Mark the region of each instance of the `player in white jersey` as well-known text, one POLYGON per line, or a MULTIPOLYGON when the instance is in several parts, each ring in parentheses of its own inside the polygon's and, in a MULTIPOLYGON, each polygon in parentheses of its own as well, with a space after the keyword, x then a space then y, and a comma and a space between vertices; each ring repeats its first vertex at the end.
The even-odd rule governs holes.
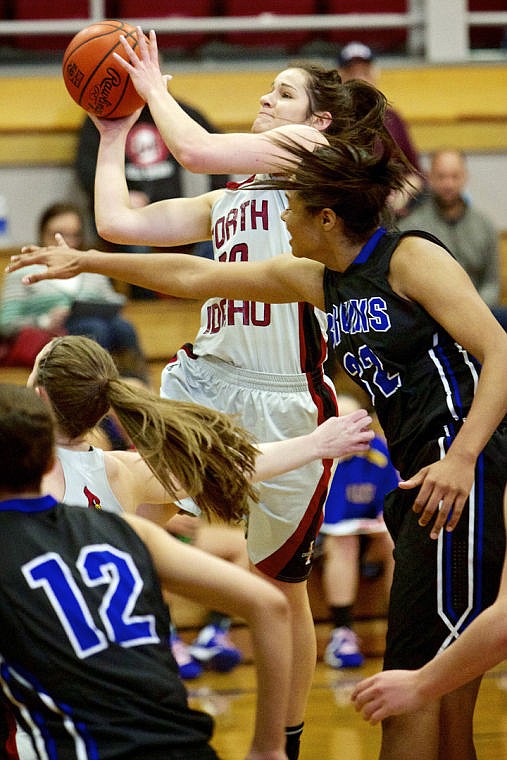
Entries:
MULTIPOLYGON (((305 373, 320 364, 325 351, 326 320, 323 313, 308 306, 305 313, 301 304, 274 304, 214 298, 206 301, 202 310, 200 330, 194 342, 194 353, 199 356, 213 356, 234 365, 262 373, 298 374, 305 373), (314 345, 318 347, 318 356, 305 355, 314 345)), ((280 215, 287 204, 283 192, 253 190, 251 178, 241 183, 228 183, 224 192, 211 209, 211 230, 216 260, 223 261, 267 260, 289 249, 289 238, 285 225, 280 225, 280 215)))
MULTIPOLYGON (((259 303, 214 300, 205 304, 201 329, 195 345, 185 347, 163 373, 162 395, 199 401, 222 411, 235 413, 258 440, 279 440, 311 430, 318 422, 337 412, 333 385, 323 377, 322 364, 326 355, 325 334, 312 306, 301 304, 276 308, 259 303)), ((276 139, 283 134, 310 150, 326 141, 323 133, 339 133, 361 120, 371 107, 363 82, 342 85, 337 71, 304 64, 286 69, 277 76, 269 93, 264 95, 250 134, 210 134, 192 120, 168 93, 166 81, 160 72, 155 34, 151 32, 149 47, 140 33, 140 58, 133 54, 127 67, 138 91, 145 100, 168 147, 182 165, 194 172, 233 174, 269 173, 283 171, 286 152, 276 139)), ((170 199, 135 209, 130 207, 124 169, 125 140, 139 113, 120 120, 94 120, 100 133, 95 190, 96 225, 101 237, 118 243, 173 246, 213 238, 217 261, 254 261, 289 251, 288 239, 279 216, 284 196, 243 188, 229 194, 219 190, 192 198, 170 199)), ((320 525, 330 472, 330 462, 320 462, 293 477, 262 485, 261 503, 250 511, 248 543, 252 565, 284 590, 290 604, 293 623, 293 660, 292 697, 287 718, 289 739, 287 750, 290 760, 297 758, 305 707, 314 672, 316 656, 315 631, 306 588, 314 540, 320 525)), ((155 271, 152 278, 147 286, 157 290, 155 271)))
MULTIPOLYGON (((324 315, 307 304, 297 303, 271 305, 259 302, 211 298, 202 307, 201 326, 193 346, 184 346, 164 370, 162 376, 162 396, 190 400, 239 415, 243 425, 260 440, 281 440, 311 430, 330 415, 335 414, 334 389, 322 373, 322 362, 326 354, 324 315)), ((260 504, 250 512, 248 530, 248 549, 251 562, 266 575, 291 584, 305 580, 309 574, 316 526, 320 521, 329 472, 329 463, 314 461, 305 467, 259 485, 260 504)), ((286 229, 280 225, 280 214, 284 207, 283 193, 254 191, 246 184, 229 186, 212 207, 212 232, 216 258, 222 261, 249 260, 251 251, 257 260, 274 257, 289 245, 286 229)))
POLYGON ((255 494, 249 484, 305 465, 315 459, 341 456, 346 453, 365 450, 374 433, 368 427, 372 420, 363 409, 357 414, 330 420, 310 434, 285 441, 252 445, 250 437, 227 416, 192 403, 188 405, 159 398, 149 390, 135 388, 119 378, 117 369, 109 353, 94 341, 82 336, 67 336, 50 341, 39 353, 27 383, 51 406, 55 419, 58 460, 44 480, 44 486, 55 498, 75 505, 112 511, 135 513, 140 505, 167 506, 167 512, 157 518, 159 522, 173 516, 177 509, 174 500, 190 493, 202 507, 204 515, 231 523, 241 519, 248 502, 255 494), (95 426, 110 408, 114 410, 138 451, 104 451, 89 444, 95 426), (148 439, 158 456, 154 457, 147 444, 148 439), (230 503, 227 488, 235 494, 230 503), (236 501, 242 502, 242 508, 236 509, 236 501), (203 499, 204 489, 211 493, 203 499), (202 461, 198 467, 196 452, 202 461))
MULTIPOLYGON (((44 480, 44 488, 61 502, 109 511, 135 513, 142 504, 142 514, 165 526, 178 509, 174 502, 174 490, 170 491, 155 477, 146 463, 135 451, 104 451, 89 444, 90 432, 110 406, 117 413, 134 442, 146 453, 146 438, 154 449, 163 450, 164 444, 156 436, 167 435, 166 445, 172 445, 171 434, 178 432, 170 421, 169 410, 177 405, 140 388, 132 389, 129 384, 121 380, 109 354, 96 343, 83 337, 69 336, 54 341, 42 349, 38 356, 28 382, 51 404, 56 418, 57 456, 54 466, 44 480), (134 423, 136 417, 141 417, 143 432, 134 423), (133 405, 134 422, 128 411, 133 405), (160 415, 165 415, 161 433, 160 415), (136 411, 139 404, 144 413, 136 411)), ((255 470, 250 476, 254 481, 277 474, 293 467, 306 466, 313 460, 320 462, 322 456, 336 456, 357 445, 362 448, 372 434, 365 430, 371 419, 363 412, 355 419, 332 419, 308 435, 277 443, 259 444, 259 452, 255 452, 255 470)), ((217 424, 216 414, 206 419, 208 410, 191 403, 189 410, 185 404, 181 412, 191 421, 190 409, 197 411, 196 426, 210 425, 200 445, 205 448, 219 449, 221 436, 226 446, 225 459, 214 466, 217 487, 208 511, 229 522, 237 520, 241 513, 235 495, 229 496, 231 484, 226 473, 232 463, 227 441, 234 446, 236 442, 227 434, 227 428, 217 424), (219 464, 224 470, 223 476, 215 469, 219 464)), ((184 459, 189 453, 174 440, 175 456, 184 459)), ((208 489, 206 456, 203 456, 202 488, 208 489)), ((195 511, 194 502, 187 498, 181 505, 189 511, 195 511)), ((181 429, 189 445, 192 440, 182 418, 181 429)), ((195 668, 196 664, 185 655, 185 659, 177 658, 180 669, 187 661, 195 668)), ((239 459, 238 464, 242 469, 245 463, 239 459)), ((187 668, 179 672, 188 673, 187 668)))
POLYGON ((56 467, 61 468, 64 484, 64 493, 58 500, 68 504, 90 508, 103 509, 120 514, 124 511, 109 482, 106 469, 106 454, 102 449, 91 446, 85 451, 68 449, 62 446, 56 446, 57 461, 56 467))

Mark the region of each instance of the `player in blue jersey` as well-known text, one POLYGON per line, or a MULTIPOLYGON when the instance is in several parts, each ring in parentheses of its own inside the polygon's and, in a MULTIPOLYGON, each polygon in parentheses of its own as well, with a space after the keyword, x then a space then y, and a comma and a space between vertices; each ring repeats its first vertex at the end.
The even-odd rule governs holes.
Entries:
MULTIPOLYGON (((374 725, 392 715, 416 711, 430 702, 478 677, 507 658, 507 560, 504 565, 500 589, 496 601, 474 620, 453 646, 438 655, 418 670, 392 670, 377 674, 361 681, 355 688, 352 696, 356 709, 363 712, 363 717, 374 725)), ((504 498, 504 514, 507 518, 507 489, 504 498)))
MULTIPOLYGON (((294 157, 294 172, 263 183, 266 187, 286 188, 289 206, 282 214, 289 232, 292 254, 257 263, 221 264, 175 255, 127 256, 55 248, 15 257, 11 267, 43 262, 49 269, 39 277, 68 277, 87 269, 149 287, 156 282, 159 290, 181 297, 206 297, 214 293, 226 298, 261 299, 266 302, 308 301, 327 313, 330 344, 349 376, 371 395, 401 483, 385 504, 384 517, 395 543, 395 563, 384 668, 417 668, 454 642, 476 615, 496 599, 505 547, 502 503, 507 471, 507 384, 507 336, 458 263, 439 241, 420 231, 397 232, 382 226, 390 194, 402 185, 404 173, 396 158, 379 109, 379 120, 374 130, 359 129, 310 153, 289 142, 284 145, 294 157)), ((473 716, 480 678, 411 714, 392 717, 383 722, 381 760, 475 760, 473 716)))
MULTIPOLYGON (((0 522, 4 543, 0 558, 1 575, 0 604, 2 623, 0 634, 1 687, 3 698, 30 736, 38 757, 126 760, 145 758, 152 760, 211 760, 217 756, 210 743, 213 722, 209 715, 190 709, 169 645, 170 618, 161 593, 159 579, 177 593, 204 604, 212 600, 231 614, 242 616, 252 627, 259 681, 258 708, 254 737, 246 757, 250 760, 285 760, 283 730, 289 683, 289 619, 287 603, 280 591, 250 573, 179 542, 153 523, 132 515, 123 517, 109 512, 64 505, 40 491, 41 478, 51 468, 54 457, 53 420, 48 406, 30 388, 0 385, 0 451, 3 463, 0 479, 0 522)), ((1 756, 12 751, 6 740, 1 756)))

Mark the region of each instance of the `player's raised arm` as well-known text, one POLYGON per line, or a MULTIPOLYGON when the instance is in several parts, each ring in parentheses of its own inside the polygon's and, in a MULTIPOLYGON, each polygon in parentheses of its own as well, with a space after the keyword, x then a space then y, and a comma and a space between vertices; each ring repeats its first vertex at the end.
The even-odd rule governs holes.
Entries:
MULTIPOLYGON (((272 139, 277 132, 288 135, 310 150, 327 140, 313 125, 289 124, 277 128, 271 133, 252 134, 240 133, 209 133, 186 114, 167 89, 168 77, 161 74, 155 31, 150 32, 148 45, 142 30, 138 28, 137 33, 139 45, 135 53, 125 39, 123 43, 125 56, 130 60, 127 64, 123 57, 117 56, 118 64, 127 69, 138 92, 147 103, 164 141, 181 165, 193 172, 223 174, 233 173, 244 174, 277 171, 287 165, 287 159, 293 165, 294 159, 272 139)), ((327 123, 331 122, 331 115, 326 114, 327 123)))

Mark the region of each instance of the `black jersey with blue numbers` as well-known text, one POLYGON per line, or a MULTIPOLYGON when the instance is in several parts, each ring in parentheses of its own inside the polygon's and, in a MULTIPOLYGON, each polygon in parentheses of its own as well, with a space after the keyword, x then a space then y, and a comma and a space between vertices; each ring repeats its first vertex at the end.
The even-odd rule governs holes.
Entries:
POLYGON ((47 497, 0 502, 0 528, 3 546, 0 555, 0 679, 4 694, 14 705, 17 719, 29 733, 40 757, 62 760, 135 760, 216 757, 207 744, 212 728, 211 717, 188 708, 186 693, 169 647, 170 621, 150 554, 133 529, 119 515, 60 504, 47 497))
POLYGON ((391 257, 403 236, 412 235, 423 237, 447 249, 439 240, 423 232, 387 232, 381 227, 368 241, 351 266, 343 274, 326 268, 324 276, 324 291, 328 323, 329 351, 335 351, 348 375, 368 393, 373 402, 386 437, 394 464, 405 479, 418 470, 417 457, 424 442, 444 436, 449 439, 454 438, 468 412, 473 399, 480 370, 480 363, 465 350, 432 318, 422 306, 395 293, 390 286, 388 276, 391 257))

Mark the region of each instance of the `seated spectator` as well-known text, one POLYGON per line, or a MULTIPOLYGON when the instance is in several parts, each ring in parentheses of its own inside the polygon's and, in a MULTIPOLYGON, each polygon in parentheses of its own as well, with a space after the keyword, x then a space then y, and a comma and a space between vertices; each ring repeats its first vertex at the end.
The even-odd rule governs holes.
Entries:
MULTIPOLYGON (((396 217, 404 217, 412 207, 416 205, 425 185, 425 181, 421 168, 421 164, 418 152, 410 134, 409 128, 401 114, 389 105, 386 111, 385 122, 390 133, 414 171, 407 171, 407 181, 406 188, 392 196, 390 206, 396 217)), ((355 79, 363 80, 376 87, 379 86, 380 71, 371 48, 360 42, 350 42, 341 49, 338 58, 338 67, 343 83, 355 79)))
MULTIPOLYGON (((147 369, 136 331, 133 325, 119 314, 126 297, 114 290, 108 278, 97 274, 83 273, 64 282, 54 280, 39 283, 33 288, 27 288, 22 282, 22 273, 16 272, 5 275, 0 306, 0 332, 9 342, 9 350, 2 363, 6 365, 31 366, 40 349, 53 337, 66 334, 85 335, 92 338, 109 351, 121 369, 146 378, 147 369)), ((55 245, 55 235, 59 233, 70 246, 80 248, 84 245, 84 218, 79 206, 67 202, 53 204, 42 213, 39 222, 39 246, 55 245)))
MULTIPOLYGON (((390 460, 386 445, 382 437, 375 435, 367 452, 340 459, 336 467, 326 503, 323 523, 318 539, 322 553, 322 579, 324 595, 332 616, 333 628, 324 656, 325 663, 336 669, 360 667, 364 660, 357 636, 353 629, 352 609, 358 594, 360 572, 375 577, 383 573, 387 600, 391 583, 393 567, 393 545, 382 517, 384 495, 398 486, 398 475, 390 460)), ((338 397, 338 404, 341 414, 347 414, 361 407, 355 397, 343 394, 338 397)))
POLYGON ((488 304, 503 327, 507 330, 507 308, 499 305, 500 289, 499 235, 492 222, 483 212, 476 209, 466 194, 468 175, 465 155, 457 149, 441 149, 432 156, 428 178, 428 195, 405 219, 399 221, 398 225, 401 230, 418 229, 427 231, 439 238, 452 252, 455 257, 468 274, 483 300, 488 304))

